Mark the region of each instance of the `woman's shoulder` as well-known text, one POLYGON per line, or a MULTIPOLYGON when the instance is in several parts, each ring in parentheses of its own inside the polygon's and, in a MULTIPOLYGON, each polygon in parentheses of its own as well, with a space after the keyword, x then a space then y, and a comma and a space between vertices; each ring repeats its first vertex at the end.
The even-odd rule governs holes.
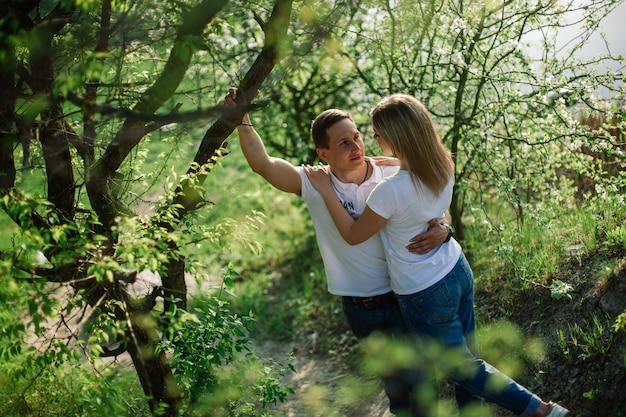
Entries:
POLYGON ((385 195, 388 197, 393 194, 404 195, 406 188, 411 182, 410 177, 406 171, 400 170, 391 175, 384 178, 378 183, 375 189, 377 193, 385 195))
POLYGON ((408 171, 404 170, 398 170, 398 171, 391 175, 386 177, 385 181, 396 184, 402 184, 411 182, 411 175, 408 171))

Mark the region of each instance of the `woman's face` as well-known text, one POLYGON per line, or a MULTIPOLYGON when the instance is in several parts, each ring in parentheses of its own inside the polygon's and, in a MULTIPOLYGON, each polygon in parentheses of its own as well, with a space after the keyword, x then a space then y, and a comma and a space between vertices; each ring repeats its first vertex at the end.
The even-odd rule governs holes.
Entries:
POLYGON ((379 134, 375 131, 374 136, 374 138, 377 142, 380 148, 383 155, 390 155, 394 154, 386 139, 379 134))

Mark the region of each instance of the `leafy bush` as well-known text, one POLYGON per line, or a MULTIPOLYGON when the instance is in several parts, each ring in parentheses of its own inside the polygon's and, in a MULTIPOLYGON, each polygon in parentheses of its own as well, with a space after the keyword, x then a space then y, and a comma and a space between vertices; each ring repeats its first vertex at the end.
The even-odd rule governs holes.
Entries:
POLYGON ((195 319, 186 321, 182 327, 172 334, 167 348, 172 350, 173 365, 176 370, 175 375, 181 380, 187 394, 187 400, 185 416, 212 416, 251 417, 265 415, 263 410, 266 405, 284 401, 287 395, 294 392, 290 387, 281 386, 279 378, 284 375, 287 369, 295 371, 291 364, 285 365, 273 362, 265 364, 254 354, 252 340, 247 336, 254 321, 252 316, 240 317, 233 315, 228 311, 226 302, 213 297, 196 301, 195 319))
POLYGON ((4 417, 63 417, 86 416, 95 417, 148 415, 149 411, 136 376, 131 372, 123 370, 116 371, 108 367, 98 372, 83 364, 75 363, 67 363, 59 368, 31 368, 24 372, 16 373, 16 362, 23 365, 26 357, 22 356, 14 359, 13 364, 5 363, 0 367, 0 414, 4 417))

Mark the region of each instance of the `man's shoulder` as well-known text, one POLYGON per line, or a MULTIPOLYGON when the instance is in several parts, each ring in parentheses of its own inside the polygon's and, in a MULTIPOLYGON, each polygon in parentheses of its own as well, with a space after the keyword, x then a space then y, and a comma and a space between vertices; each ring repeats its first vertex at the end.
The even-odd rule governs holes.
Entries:
POLYGON ((375 160, 370 160, 371 165, 375 168, 372 170, 377 173, 380 178, 383 178, 391 176, 396 174, 399 170, 399 166, 395 165, 381 165, 377 164, 375 160))

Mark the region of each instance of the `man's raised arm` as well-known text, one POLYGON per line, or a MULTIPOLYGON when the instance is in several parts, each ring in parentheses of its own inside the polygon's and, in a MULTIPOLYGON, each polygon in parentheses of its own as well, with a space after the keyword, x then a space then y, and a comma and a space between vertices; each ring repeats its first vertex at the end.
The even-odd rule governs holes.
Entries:
MULTIPOLYGON (((260 175, 273 186, 282 191, 298 194, 301 192, 301 177, 296 167, 286 160, 269 156, 263 142, 250 120, 249 115, 245 114, 242 120, 242 124, 237 127, 241 148, 244 155, 249 165, 254 172, 260 175)), ((231 107, 235 107, 236 89, 229 89, 229 93, 226 97, 225 101, 225 105, 231 107)))

